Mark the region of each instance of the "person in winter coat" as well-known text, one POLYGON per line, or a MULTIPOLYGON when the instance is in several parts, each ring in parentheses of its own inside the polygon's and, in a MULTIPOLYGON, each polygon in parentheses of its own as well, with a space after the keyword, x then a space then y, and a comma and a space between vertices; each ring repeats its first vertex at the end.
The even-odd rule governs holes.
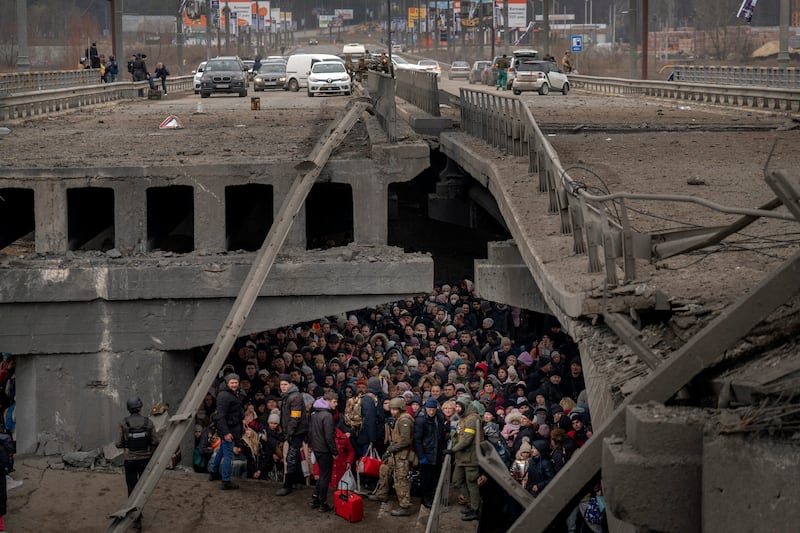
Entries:
POLYGON ((418 456, 421 476, 421 484, 422 504, 429 509, 432 505, 432 498, 438 476, 436 475, 446 443, 445 424, 444 415, 438 408, 438 402, 432 397, 427 399, 424 408, 417 413, 414 425, 414 447, 418 456))
POLYGON ((334 459, 332 475, 329 487, 335 490, 346 471, 350 470, 356 459, 356 455, 350 439, 347 435, 341 428, 337 428, 335 435, 336 444, 338 452, 334 459))
POLYGON ((313 405, 310 419, 308 436, 311 447, 314 452, 320 473, 312 495, 311 507, 317 509, 321 512, 327 512, 333 509, 327 502, 327 495, 332 476, 333 462, 338 453, 338 449, 335 437, 336 427, 332 416, 338 405, 338 398, 334 392, 326 392, 323 397, 316 400, 313 405))
POLYGON ((460 417, 453 440, 452 448, 445 451, 446 454, 453 454, 455 458, 455 467, 453 477, 453 483, 461 495, 466 493, 468 505, 462 518, 465 522, 479 519, 480 501, 480 496, 478 484, 479 471, 477 455, 475 445, 475 439, 482 439, 482 425, 479 415, 468 395, 460 395, 456 401, 460 417))
POLYGON ((261 479, 271 477, 273 471, 283 471, 283 449, 285 438, 280 427, 280 412, 277 408, 268 415, 266 428, 260 432, 262 462, 263 460, 261 479))
POLYGON ((367 380, 365 391, 363 380, 359 380, 356 385, 358 394, 363 394, 361 405, 363 424, 355 436, 354 448, 358 457, 363 457, 371 445, 380 452, 384 450, 385 428, 385 420, 384 413, 381 407, 383 402, 383 392, 380 379, 376 377, 371 377, 367 380))
POLYGON ((224 379, 217 397, 217 414, 214 421, 217 429, 217 433, 221 439, 220 448, 214 457, 209 468, 211 481, 223 479, 223 490, 236 490, 239 486, 231 482, 233 454, 233 447, 243 436, 243 410, 239 392, 239 374, 229 373, 224 379))
POLYGON ((301 464, 301 448, 309 428, 308 417, 303 396, 288 374, 280 374, 280 387, 283 400, 281 407, 281 426, 286 438, 288 449, 286 456, 286 471, 282 488, 276 492, 276 496, 285 496, 290 493, 295 483, 299 484, 303 483, 303 474, 301 464))
POLYGON ((555 475, 554 467, 550 458, 550 449, 548 443, 543 440, 537 440, 532 443, 531 453, 532 455, 528 465, 525 489, 529 491, 535 498, 546 487, 555 475))

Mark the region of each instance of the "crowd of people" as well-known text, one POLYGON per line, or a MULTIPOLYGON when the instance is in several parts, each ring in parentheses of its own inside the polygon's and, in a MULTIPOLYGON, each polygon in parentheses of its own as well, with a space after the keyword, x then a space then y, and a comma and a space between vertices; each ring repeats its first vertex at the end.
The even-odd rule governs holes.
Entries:
MULTIPOLYGON (((553 318, 542 315, 536 328, 526 327, 520 310, 474 297, 470 279, 451 284, 437 284, 434 291, 388 305, 248 335, 234 345, 215 385, 196 414, 194 466, 198 472, 207 472, 227 490, 237 489, 236 478, 272 480, 282 484, 275 496, 283 496, 299 488, 314 484, 310 506, 323 512, 331 509, 327 491, 346 483, 365 483, 370 500, 388 501, 392 487, 398 498, 392 516, 411 515, 413 497, 430 508, 445 455, 453 455, 452 494, 463 507, 462 520, 477 520, 483 512, 509 524, 524 511, 480 469, 475 443, 488 441, 509 469, 509 475, 535 498, 593 433, 580 357, 577 346, 553 318)), ((567 507, 555 526, 558 531, 604 531, 602 488, 597 484, 567 507)))

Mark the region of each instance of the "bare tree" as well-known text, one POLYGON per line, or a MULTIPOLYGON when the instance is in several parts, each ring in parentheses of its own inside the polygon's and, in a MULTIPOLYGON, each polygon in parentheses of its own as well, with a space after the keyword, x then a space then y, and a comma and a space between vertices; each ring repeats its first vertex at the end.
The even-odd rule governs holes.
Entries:
POLYGON ((707 55, 719 59, 726 59, 734 55, 741 55, 747 50, 749 43, 747 31, 741 25, 736 18, 736 13, 740 3, 740 0, 695 0, 695 25, 702 38, 701 43, 695 43, 699 50, 704 50, 707 55), (702 44, 702 48, 698 45, 702 44))

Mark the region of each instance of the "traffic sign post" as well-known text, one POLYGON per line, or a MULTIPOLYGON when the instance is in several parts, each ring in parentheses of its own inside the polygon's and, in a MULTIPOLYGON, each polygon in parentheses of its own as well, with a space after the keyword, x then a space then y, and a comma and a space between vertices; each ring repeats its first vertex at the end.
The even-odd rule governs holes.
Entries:
MULTIPOLYGON (((574 53, 583 52, 583 39, 582 35, 571 35, 571 51, 574 53)), ((578 62, 576 55, 574 66, 575 70, 577 70, 578 62)))

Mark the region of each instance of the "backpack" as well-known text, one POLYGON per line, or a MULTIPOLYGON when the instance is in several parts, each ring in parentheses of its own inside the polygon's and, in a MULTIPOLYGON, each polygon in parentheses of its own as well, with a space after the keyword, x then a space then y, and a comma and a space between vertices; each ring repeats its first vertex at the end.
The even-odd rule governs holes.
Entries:
POLYGON ((124 420, 127 428, 127 433, 126 437, 128 450, 132 452, 141 452, 149 450, 150 439, 148 430, 145 424, 147 419, 140 415, 134 419, 136 425, 132 425, 133 416, 128 417, 124 420))
POLYGON ((344 420, 346 425, 357 432, 363 427, 363 420, 362 409, 361 407, 363 395, 359 395, 352 397, 347 400, 344 412, 344 420))

